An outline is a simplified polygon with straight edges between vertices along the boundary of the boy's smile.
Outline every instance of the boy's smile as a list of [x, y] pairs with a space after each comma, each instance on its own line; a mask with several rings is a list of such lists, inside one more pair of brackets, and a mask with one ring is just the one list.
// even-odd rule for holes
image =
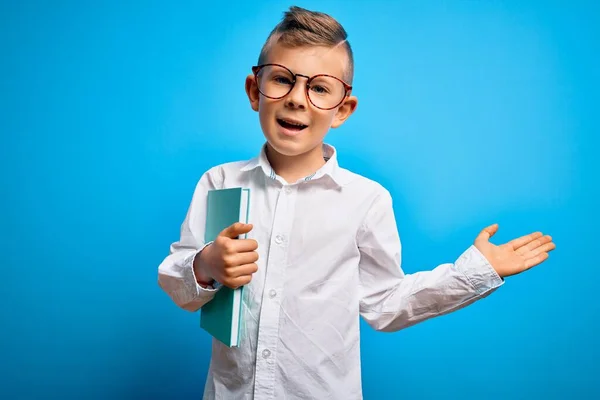
[[275, 169], [277, 164], [285, 164], [293, 158], [299, 174], [311, 174], [323, 165], [322, 144], [327, 133], [331, 127], [337, 128], [352, 114], [357, 104], [357, 98], [349, 94], [348, 84], [344, 82], [348, 65], [348, 55], [342, 46], [333, 47], [319, 46], [287, 47], [276, 43], [270, 48], [266, 62], [255, 70], [255, 74], [249, 75], [246, 80], [246, 89], [252, 108], [258, 112], [262, 130], [268, 143], [269, 159]]
[[279, 117], [275, 119], [281, 128], [282, 135], [294, 136], [300, 133], [309, 126], [296, 118], [283, 117]]

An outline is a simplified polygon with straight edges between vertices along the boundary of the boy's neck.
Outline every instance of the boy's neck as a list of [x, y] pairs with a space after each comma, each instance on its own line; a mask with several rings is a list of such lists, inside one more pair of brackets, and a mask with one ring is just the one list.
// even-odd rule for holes
[[266, 153], [267, 158], [275, 173], [282, 178], [288, 183], [293, 183], [303, 178], [312, 174], [325, 165], [325, 161], [323, 155], [322, 144], [307, 152], [296, 156], [288, 156], [280, 154], [276, 151], [267, 143]]

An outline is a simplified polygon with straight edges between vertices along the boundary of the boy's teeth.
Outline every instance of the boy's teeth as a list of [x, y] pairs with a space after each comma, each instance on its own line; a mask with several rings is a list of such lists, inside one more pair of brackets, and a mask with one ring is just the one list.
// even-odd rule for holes
[[294, 122], [283, 119], [279, 119], [283, 122], [287, 124], [299, 127], [307, 126], [306, 125], [299, 123]]
[[289, 121], [282, 118], [278, 118], [279, 123], [282, 124], [286, 125], [290, 127], [299, 128], [301, 129], [306, 128], [307, 125], [306, 125], [296, 122]]

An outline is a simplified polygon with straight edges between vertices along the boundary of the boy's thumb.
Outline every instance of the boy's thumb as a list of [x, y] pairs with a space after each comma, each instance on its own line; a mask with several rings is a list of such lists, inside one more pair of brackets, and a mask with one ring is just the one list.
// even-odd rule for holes
[[497, 232], [498, 228], [498, 224], [494, 224], [485, 228], [480, 232], [475, 241], [476, 244], [489, 241], [490, 238]]
[[220, 235], [228, 237], [232, 239], [236, 239], [242, 234], [250, 232], [253, 228], [252, 224], [246, 224], [238, 222], [226, 228], [222, 231]]

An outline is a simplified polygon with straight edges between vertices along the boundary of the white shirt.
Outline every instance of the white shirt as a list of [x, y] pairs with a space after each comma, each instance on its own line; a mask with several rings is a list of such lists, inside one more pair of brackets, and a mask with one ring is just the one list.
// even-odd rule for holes
[[182, 225], [180, 239], [171, 245], [169, 254], [159, 266], [159, 284], [175, 303], [186, 310], [197, 311], [214, 296], [215, 289], [205, 289], [196, 283], [192, 265], [193, 257], [203, 249], [207, 190], [216, 188], [245, 187], [251, 190], [250, 221], [254, 226], [248, 237], [258, 240], [258, 270], [244, 290], [242, 342], [238, 348], [230, 348], [213, 339], [211, 360], [203, 399], [344, 399], [362, 399], [359, 337], [359, 316], [377, 331], [396, 331], [433, 317], [454, 311], [488, 295], [504, 282], [480, 252], [472, 245], [453, 263], [442, 264], [430, 271], [404, 274], [401, 268], [401, 246], [389, 192], [380, 184], [339, 167], [334, 147], [324, 144], [323, 148], [326, 164], [314, 174], [289, 185], [272, 170], [263, 149], [255, 159], [216, 166], [203, 174], [196, 187], [188, 213]]

